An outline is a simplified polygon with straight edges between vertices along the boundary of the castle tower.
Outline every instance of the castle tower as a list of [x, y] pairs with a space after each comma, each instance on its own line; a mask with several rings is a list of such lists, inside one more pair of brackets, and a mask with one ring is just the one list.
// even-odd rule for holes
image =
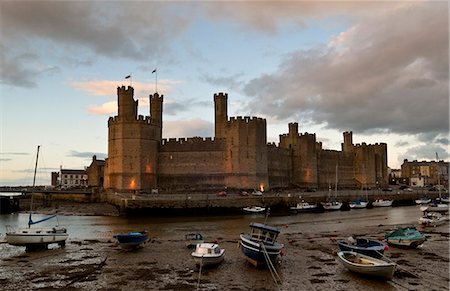
[[342, 150], [343, 152], [347, 152], [348, 153], [352, 152], [353, 148], [352, 135], [352, 131], [347, 131], [343, 133], [344, 141], [344, 142], [345, 143], [341, 144]]
[[161, 128], [161, 118], [158, 113], [162, 112], [162, 97], [155, 99], [161, 102], [156, 102], [155, 114], [158, 125], [154, 125], [149, 117], [137, 116], [137, 109], [138, 101], [133, 98], [134, 91], [132, 87], [126, 88], [123, 86], [118, 88], [117, 92], [118, 96], [118, 116], [110, 117], [108, 121], [108, 158], [106, 161], [105, 169], [104, 188], [119, 191], [131, 191], [142, 190], [147, 191], [157, 186], [158, 152], [158, 146], [160, 142]]
[[134, 88], [130, 86], [126, 90], [125, 86], [122, 86], [117, 88], [118, 100], [118, 118], [119, 118], [124, 121], [128, 121], [136, 119], [137, 114], [138, 100], [135, 101], [133, 98], [134, 92]]
[[159, 127], [159, 136], [156, 137], [160, 141], [162, 138], [162, 120], [163, 106], [162, 108], [163, 100], [163, 95], [159, 96], [159, 95], [160, 94], [156, 93], [152, 95], [149, 96], [150, 100], [150, 108], [151, 124], [156, 126]]
[[217, 93], [219, 94], [214, 94], [215, 112], [215, 138], [224, 138], [225, 136], [225, 130], [228, 118], [227, 111], [227, 104], [228, 94], [224, 93]]

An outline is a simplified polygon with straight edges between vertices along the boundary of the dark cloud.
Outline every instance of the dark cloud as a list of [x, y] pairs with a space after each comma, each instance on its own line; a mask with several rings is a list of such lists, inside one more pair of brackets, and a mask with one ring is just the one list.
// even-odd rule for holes
[[333, 129], [344, 130], [350, 129], [356, 132], [380, 132], [406, 134], [416, 134], [421, 132], [448, 133], [449, 128], [448, 63], [449, 36], [447, 3], [441, 2], [409, 3], [396, 8], [360, 18], [353, 26], [330, 41], [328, 45], [308, 50], [296, 51], [286, 58], [276, 73], [264, 75], [247, 83], [244, 89], [247, 94], [255, 99], [247, 104], [251, 110], [283, 120], [295, 120], [308, 119]]
[[164, 104], [164, 114], [172, 115], [174, 116], [181, 113], [186, 112], [191, 109], [197, 107], [207, 107], [211, 106], [211, 102], [202, 101], [198, 101], [192, 98], [188, 99], [182, 101], [184, 102], [172, 101], [174, 102], [168, 102]]
[[223, 89], [225, 92], [236, 91], [242, 91], [242, 89], [245, 83], [241, 80], [244, 76], [243, 73], [240, 73], [229, 76], [212, 76], [208, 74], [204, 73], [203, 74], [200, 79], [202, 81]]
[[[37, 78], [36, 71], [27, 60], [23, 59], [23, 55], [34, 52], [51, 50], [53, 55], [66, 54], [70, 56], [69, 62], [76, 65], [91, 63], [90, 58], [86, 57], [86, 52], [98, 56], [127, 58], [141, 62], [146, 59], [151, 58], [172, 60], [168, 44], [175, 40], [177, 36], [187, 28], [195, 11], [189, 12], [190, 5], [186, 3], [169, 3], [144, 1], [140, 2], [98, 1], [91, 2], [81, 1], [1, 1], [0, 6], [0, 29], [2, 51], [0, 55], [2, 63], [1, 82], [10, 85], [25, 87], [35, 87]], [[43, 62], [43, 56], [35, 54], [35, 62]], [[179, 13], [181, 7], [187, 9], [185, 14]], [[15, 55], [8, 55], [3, 51], [13, 51]]]

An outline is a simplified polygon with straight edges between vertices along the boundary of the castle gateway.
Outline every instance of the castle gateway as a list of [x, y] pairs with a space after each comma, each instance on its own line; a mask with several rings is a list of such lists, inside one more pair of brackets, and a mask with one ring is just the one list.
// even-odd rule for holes
[[167, 191], [187, 190], [250, 189], [268, 190], [272, 188], [285, 188], [294, 186], [304, 188], [327, 188], [334, 183], [337, 170], [339, 188], [349, 188], [372, 187], [387, 184], [387, 145], [383, 143], [372, 145], [352, 145], [352, 132], [345, 132], [341, 151], [322, 149], [322, 144], [316, 141], [315, 134], [298, 134], [298, 123], [289, 123], [289, 133], [281, 135], [279, 144], [267, 143], [266, 119], [254, 117], [228, 117], [227, 109], [228, 95], [222, 93], [214, 94], [215, 114], [215, 137], [202, 138], [198, 137], [173, 139], [162, 139], [162, 130], [163, 96], [156, 93], [150, 96], [150, 116], [137, 115], [138, 101], [134, 99], [134, 88], [122, 86], [117, 89], [118, 99], [118, 115], [108, 119], [108, 155], [105, 168], [104, 188], [108, 190], [150, 192], [152, 188]]

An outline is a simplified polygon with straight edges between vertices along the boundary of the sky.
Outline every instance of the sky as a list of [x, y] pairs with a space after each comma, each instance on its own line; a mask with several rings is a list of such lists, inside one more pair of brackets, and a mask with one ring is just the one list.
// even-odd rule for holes
[[107, 157], [108, 117], [117, 115], [117, 87], [132, 85], [135, 89], [135, 99], [139, 99], [139, 114], [149, 115], [149, 95], [157, 91], [164, 95], [163, 114], [163, 138], [214, 137], [214, 93], [228, 93], [228, 116], [254, 116], [267, 118], [267, 141], [279, 143], [279, 135], [288, 133], [288, 122], [298, 122], [300, 133], [314, 133], [325, 149], [340, 150], [344, 131], [353, 131], [353, 143], [388, 143], [388, 166], [395, 169], [400, 167], [404, 160], [434, 160], [437, 152], [440, 159], [449, 160], [449, 3], [444, 1], [146, 1], [0, 1], [0, 185], [32, 185], [37, 145], [41, 145], [37, 185], [50, 185], [50, 173], [61, 169], [82, 169], [90, 165], [93, 154], [102, 159]]

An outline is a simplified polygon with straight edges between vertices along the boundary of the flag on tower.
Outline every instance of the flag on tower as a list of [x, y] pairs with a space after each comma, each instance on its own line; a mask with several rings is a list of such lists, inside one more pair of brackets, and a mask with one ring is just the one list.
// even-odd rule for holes
[[129, 75], [124, 78], [126, 79], [131, 78], [131, 75]]
[[152, 73], [156, 73], [156, 69], [157, 71], [156, 67], [152, 72]]

